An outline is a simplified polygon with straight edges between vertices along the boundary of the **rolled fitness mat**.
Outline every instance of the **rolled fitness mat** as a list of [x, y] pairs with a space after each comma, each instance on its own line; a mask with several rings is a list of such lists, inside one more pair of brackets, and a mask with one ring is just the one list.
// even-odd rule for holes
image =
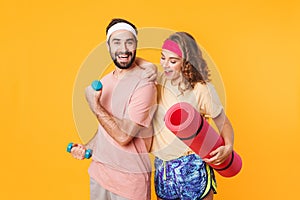
[[[166, 112], [165, 117], [165, 124], [168, 129], [172, 132], [182, 141], [188, 146], [197, 154], [202, 158], [211, 158], [210, 153], [211, 152], [219, 147], [224, 145], [224, 141], [222, 137], [214, 130], [204, 118], [193, 106], [188, 103], [184, 102], [179, 103], [175, 104]], [[216, 165], [208, 164], [213, 168], [223, 177], [232, 177], [239, 173], [241, 169], [242, 165], [242, 161], [240, 156], [234, 150], [231, 155], [222, 163], [220, 165]]]

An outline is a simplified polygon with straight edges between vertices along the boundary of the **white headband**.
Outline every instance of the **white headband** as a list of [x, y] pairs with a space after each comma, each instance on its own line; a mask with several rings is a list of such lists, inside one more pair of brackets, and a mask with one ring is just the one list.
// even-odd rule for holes
[[130, 25], [126, 23], [122, 22], [118, 23], [109, 28], [107, 32], [107, 37], [106, 41], [108, 42], [110, 37], [113, 32], [120, 30], [126, 30], [131, 32], [135, 37], [136, 38], [137, 38], [137, 34], [134, 28]]

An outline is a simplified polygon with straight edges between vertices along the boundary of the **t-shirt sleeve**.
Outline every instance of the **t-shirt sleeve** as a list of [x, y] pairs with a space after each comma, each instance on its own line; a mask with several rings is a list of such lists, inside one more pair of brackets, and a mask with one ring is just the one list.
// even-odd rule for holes
[[204, 114], [206, 114], [213, 118], [217, 117], [221, 112], [223, 109], [223, 107], [220, 100], [218, 95], [213, 85], [209, 83], [205, 84], [207, 85], [202, 85], [200, 86], [198, 91], [200, 94], [200, 99], [199, 105], [200, 103], [200, 109], [206, 113]]
[[137, 89], [136, 89], [130, 100], [128, 109], [129, 117], [130, 119], [136, 123], [145, 127], [149, 127], [151, 123], [154, 113], [156, 109], [157, 96], [157, 92], [155, 84], [151, 82], [147, 83]]

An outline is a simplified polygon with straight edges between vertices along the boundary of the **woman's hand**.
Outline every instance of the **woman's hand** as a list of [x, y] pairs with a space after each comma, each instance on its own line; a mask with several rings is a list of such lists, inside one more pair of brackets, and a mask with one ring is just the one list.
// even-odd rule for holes
[[209, 155], [213, 157], [209, 158], [204, 158], [203, 161], [209, 164], [218, 165], [219, 165], [225, 161], [230, 155], [232, 153], [233, 149], [232, 145], [224, 145], [226, 146], [221, 146], [216, 149], [209, 154]]
[[157, 77], [157, 68], [155, 64], [154, 66], [154, 64], [147, 61], [141, 58], [139, 58], [137, 57], [135, 61], [138, 66], [142, 69], [143, 69], [142, 79], [143, 78], [149, 79], [148, 80], [148, 81], [155, 82]]

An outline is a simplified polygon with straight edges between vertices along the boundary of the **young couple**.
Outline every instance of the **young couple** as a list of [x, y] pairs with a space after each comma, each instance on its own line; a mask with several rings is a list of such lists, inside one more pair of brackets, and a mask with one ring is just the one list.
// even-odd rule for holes
[[[137, 46], [137, 29], [132, 23], [123, 19], [113, 19], [107, 27], [106, 32], [108, 49], [115, 66], [114, 71], [105, 76], [101, 80], [104, 88], [100, 91], [95, 91], [89, 86], [86, 90], [86, 98], [99, 123], [98, 131], [88, 144], [75, 146], [71, 152], [76, 159], [83, 159], [85, 149], [90, 147], [93, 151], [92, 161], [89, 168], [90, 182], [90, 200], [150, 200], [151, 163], [149, 158], [148, 151], [155, 155], [155, 190], [158, 199], [166, 200], [177, 199], [187, 200], [198, 199], [211, 200], [216, 192], [216, 184], [213, 169], [206, 164], [221, 164], [233, 152], [233, 130], [231, 124], [226, 115], [215, 90], [209, 79], [209, 70], [195, 39], [189, 34], [185, 32], [177, 32], [169, 36], [163, 43], [160, 62], [163, 68], [163, 72], [157, 74], [155, 66], [147, 61], [135, 57]], [[226, 144], [211, 152], [211, 158], [203, 160], [178, 139], [164, 126], [164, 116], [167, 110], [174, 104], [182, 101], [190, 103], [202, 114], [212, 118]]]

